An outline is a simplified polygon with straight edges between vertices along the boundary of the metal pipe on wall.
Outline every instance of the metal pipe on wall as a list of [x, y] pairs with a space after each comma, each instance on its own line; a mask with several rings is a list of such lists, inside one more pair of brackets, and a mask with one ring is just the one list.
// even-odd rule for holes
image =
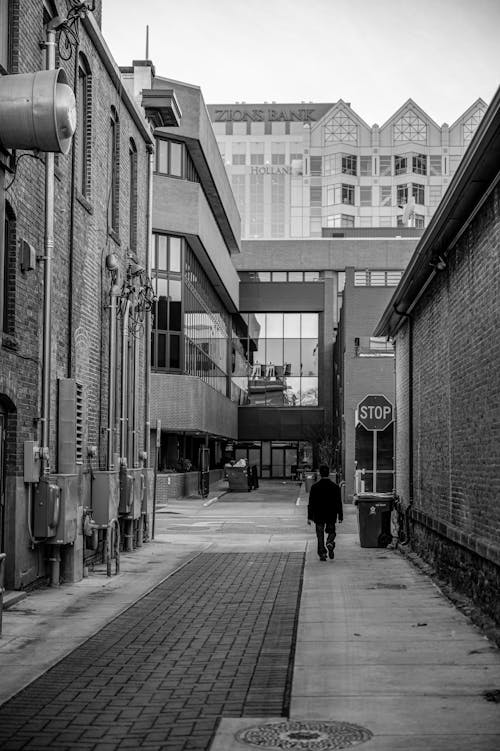
[[131, 303], [128, 299], [125, 305], [125, 309], [123, 314], [122, 333], [122, 356], [121, 379], [121, 412], [120, 419], [121, 429], [120, 452], [121, 461], [122, 465], [127, 465], [127, 432], [128, 416], [127, 412], [128, 368], [128, 353], [129, 331], [129, 320]]
[[[43, 475], [48, 474], [50, 470], [50, 458], [49, 454], [50, 432], [51, 361], [51, 345], [52, 341], [51, 332], [52, 284], [52, 260], [54, 244], [54, 198], [55, 194], [54, 173], [54, 167], [55, 161], [53, 152], [45, 152], [45, 216], [44, 261], [43, 323], [41, 416], [40, 420], [41, 442], [41, 466]], [[47, 70], [55, 70], [56, 48], [56, 31], [50, 28], [47, 32], [46, 48]]]
[[110, 291], [110, 297], [109, 344], [108, 383], [108, 397], [107, 454], [107, 469], [110, 470], [114, 468], [113, 452], [114, 446], [115, 397], [116, 373], [116, 323], [117, 301], [120, 291], [117, 284], [113, 284]]
[[[146, 313], [145, 328], [144, 367], [144, 409], [145, 413], [144, 436], [144, 450], [146, 455], [145, 466], [151, 467], [150, 452], [151, 431], [150, 410], [150, 393], [151, 375], [150, 371], [151, 351], [151, 319], [152, 313], [148, 310]], [[146, 271], [148, 279], [151, 279], [152, 271], [152, 254], [153, 250], [152, 237], [152, 216], [153, 192], [154, 151], [152, 146], [149, 152], [148, 169], [148, 194], [146, 238]]]

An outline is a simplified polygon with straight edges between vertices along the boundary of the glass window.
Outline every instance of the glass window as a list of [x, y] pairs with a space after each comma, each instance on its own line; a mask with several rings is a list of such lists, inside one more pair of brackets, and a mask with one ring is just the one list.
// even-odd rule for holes
[[394, 163], [395, 175], [405, 174], [407, 171], [407, 161], [408, 161], [406, 156], [397, 156], [397, 154], [394, 158]]
[[398, 206], [403, 206], [408, 203], [408, 187], [405, 183], [404, 185], [400, 185], [396, 186], [396, 201]]
[[6, 73], [9, 69], [9, 25], [10, 21], [9, 14], [9, 0], [0, 0], [0, 65]]
[[307, 271], [305, 272], [304, 273], [304, 281], [316, 281], [319, 277], [319, 272], [317, 271]]
[[310, 172], [312, 176], [321, 176], [322, 172], [322, 156], [310, 156]]
[[380, 206], [392, 206], [392, 185], [381, 185], [380, 188]]
[[392, 174], [391, 165], [392, 157], [389, 155], [382, 155], [379, 157], [380, 169], [380, 176], [389, 176]]
[[372, 186], [360, 186], [360, 206], [372, 206]]
[[129, 144], [129, 245], [130, 249], [135, 250], [137, 246], [137, 178], [138, 159], [137, 150], [133, 139], [130, 139]]
[[276, 272], [272, 272], [272, 281], [275, 282], [286, 282], [287, 280], [287, 272], [281, 271], [274, 271]]
[[174, 142], [170, 142], [170, 175], [182, 177], [182, 164], [183, 148], [182, 144]]
[[301, 317], [299, 313], [284, 313], [284, 338], [292, 338], [297, 337], [300, 333], [300, 321]]
[[360, 156], [360, 176], [372, 176], [372, 156]]
[[355, 187], [352, 185], [342, 184], [341, 191], [342, 203], [351, 205], [355, 205]]
[[340, 226], [343, 227], [354, 227], [355, 225], [355, 220], [354, 216], [342, 214], [341, 217]]
[[288, 273], [288, 281], [293, 282], [299, 282], [303, 281], [303, 272], [291, 271], [289, 272]]
[[432, 154], [430, 157], [430, 176], [441, 176], [442, 172], [442, 159], [441, 155], [434, 156]]
[[425, 203], [425, 186], [420, 184], [415, 184], [415, 182], [412, 186], [412, 195], [415, 200], [415, 203], [422, 205], [426, 204]]
[[301, 380], [301, 385], [300, 402], [301, 406], [318, 406], [318, 378], [304, 377]]
[[92, 138], [91, 129], [91, 78], [90, 71], [85, 57], [80, 54], [78, 70], [77, 107], [78, 111], [77, 124], [75, 136], [76, 140], [76, 154], [77, 188], [84, 197], [89, 198], [91, 181], [90, 178], [90, 168], [91, 164], [90, 151]]
[[181, 272], [181, 238], [170, 236], [169, 239], [169, 248], [170, 252], [169, 265], [169, 270], [175, 272]]
[[418, 214], [414, 214], [414, 226], [417, 228], [424, 228], [425, 226], [425, 217], [422, 215]]
[[283, 313], [269, 313], [266, 317], [267, 328], [266, 335], [267, 338], [283, 338]]
[[318, 313], [301, 313], [301, 338], [313, 338], [317, 337], [318, 329]]
[[413, 173], [423, 175], [427, 175], [427, 156], [423, 154], [417, 154], [412, 157], [412, 169]]
[[108, 214], [109, 228], [118, 234], [119, 228], [119, 186], [120, 176], [119, 172], [120, 164], [120, 139], [118, 114], [113, 106], [110, 113], [109, 130], [108, 153], [109, 166], [110, 186], [109, 206], [110, 210]]
[[342, 158], [342, 170], [341, 168], [342, 173], [352, 175], [357, 175], [357, 157], [353, 155], [343, 155]]

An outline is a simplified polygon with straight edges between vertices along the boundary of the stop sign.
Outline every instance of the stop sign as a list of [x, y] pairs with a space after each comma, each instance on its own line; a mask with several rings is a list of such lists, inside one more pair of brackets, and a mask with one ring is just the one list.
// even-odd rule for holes
[[389, 400], [383, 395], [367, 395], [364, 399], [359, 402], [357, 410], [358, 418], [359, 423], [367, 430], [374, 431], [384, 430], [393, 420], [393, 406]]

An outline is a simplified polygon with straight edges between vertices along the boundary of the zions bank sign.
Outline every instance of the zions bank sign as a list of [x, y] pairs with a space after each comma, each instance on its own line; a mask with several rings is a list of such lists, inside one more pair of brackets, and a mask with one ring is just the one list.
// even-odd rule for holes
[[213, 122], [244, 122], [248, 121], [255, 122], [276, 121], [289, 122], [293, 121], [304, 122], [313, 122], [317, 120], [314, 108], [299, 108], [295, 109], [285, 108], [255, 108], [251, 109], [215, 108], [213, 111], [214, 115]]

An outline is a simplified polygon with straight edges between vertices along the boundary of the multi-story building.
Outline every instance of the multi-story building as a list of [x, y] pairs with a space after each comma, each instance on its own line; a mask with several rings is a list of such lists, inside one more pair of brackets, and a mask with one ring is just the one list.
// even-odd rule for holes
[[135, 61], [131, 67], [122, 69], [124, 80], [138, 98], [144, 97], [145, 89], [152, 99], [164, 89], [174, 89], [182, 114], [180, 127], [157, 127], [154, 132], [156, 143], [156, 160], [154, 169], [152, 230], [153, 235], [152, 277], [156, 298], [151, 353], [151, 409], [153, 430], [159, 429], [159, 468], [170, 473], [159, 477], [159, 492], [168, 489], [169, 496], [197, 491], [201, 463], [200, 449], [207, 450], [210, 467], [221, 476], [226, 445], [237, 438], [238, 405], [246, 401], [246, 384], [241, 384], [237, 372], [248, 359], [244, 344], [247, 329], [239, 314], [239, 279], [231, 259], [240, 252], [240, 218], [199, 87], [155, 76], [149, 61]]
[[442, 578], [472, 598], [500, 624], [500, 503], [500, 448], [498, 438], [500, 423], [500, 341], [497, 333], [500, 319], [500, 258], [499, 253], [500, 207], [499, 166], [500, 158], [500, 89], [493, 99], [443, 199], [410, 260], [401, 281], [373, 333], [394, 340], [396, 372], [396, 490], [399, 497], [400, 537], [435, 567]]
[[343, 100], [333, 103], [307, 103], [213, 104], [208, 107], [214, 129], [241, 215], [243, 239], [277, 239], [321, 237], [323, 228], [350, 227], [397, 227], [404, 223], [402, 206], [414, 203], [411, 221], [414, 227], [426, 227], [459, 163], [486, 108], [484, 101], [478, 98], [452, 125], [439, 125], [412, 100], [408, 99], [383, 125], [370, 126]]
[[[109, 559], [117, 547], [120, 532], [128, 549], [142, 542], [150, 510], [148, 457], [148, 413], [144, 326], [154, 296], [148, 274], [150, 154], [155, 143], [144, 114], [125, 90], [100, 30], [101, 2], [92, 3], [94, 11], [82, 9], [80, 3], [51, 2], [21, 2], [0, 2], [0, 216], [2, 224], [0, 239], [0, 551], [6, 554], [6, 585], [17, 590], [47, 577], [56, 586], [60, 579], [77, 580], [107, 545]], [[177, 119], [173, 99], [171, 108], [161, 110], [173, 124]], [[76, 133], [71, 139], [75, 126], [73, 89], [76, 96]]]

